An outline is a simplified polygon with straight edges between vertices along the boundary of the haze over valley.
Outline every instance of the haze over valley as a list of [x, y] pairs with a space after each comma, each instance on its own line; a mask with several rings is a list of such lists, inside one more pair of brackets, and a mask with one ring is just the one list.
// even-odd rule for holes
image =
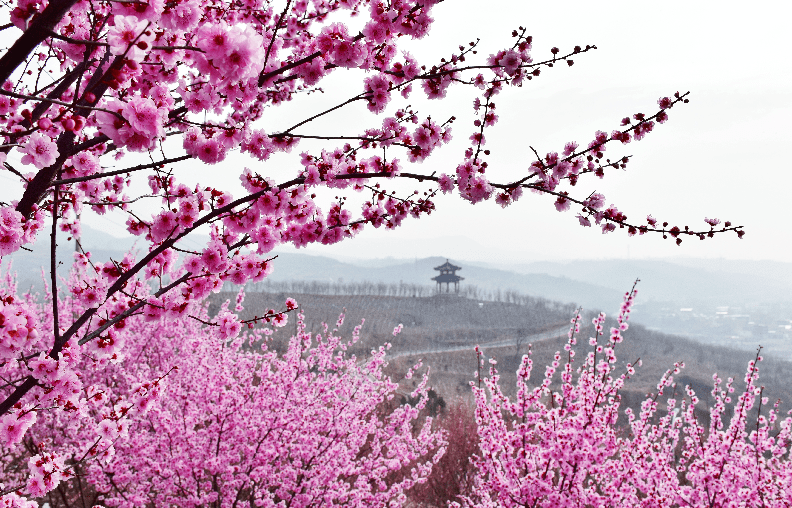
[[[292, 251], [273, 252], [275, 269], [267, 281], [250, 286], [247, 291], [291, 291], [306, 292], [307, 284], [315, 282], [315, 290], [337, 295], [352, 290], [343, 286], [367, 284], [353, 291], [396, 296], [398, 285], [403, 286], [401, 294], [407, 294], [407, 284], [414, 295], [429, 296], [437, 289], [431, 278], [439, 274], [433, 269], [448, 259], [462, 269], [457, 273], [465, 279], [459, 284], [462, 295], [472, 299], [507, 302], [523, 295], [569, 305], [565, 308], [581, 307], [586, 311], [603, 311], [614, 317], [625, 294], [637, 278], [639, 292], [631, 320], [652, 330], [684, 336], [700, 342], [752, 351], [761, 344], [767, 353], [785, 360], [792, 360], [792, 280], [792, 263], [773, 261], [747, 261], [720, 259], [697, 259], [631, 260], [627, 259], [491, 263], [454, 258], [451, 251], [448, 258], [434, 257], [407, 259], [385, 258], [340, 260]], [[20, 289], [42, 288], [41, 267], [48, 265], [48, 235], [41, 236], [32, 253], [13, 256], [13, 269], [17, 274]], [[97, 260], [118, 259], [135, 244], [132, 238], [120, 239], [85, 226], [81, 243]], [[74, 242], [64, 237], [59, 240], [59, 272], [65, 276], [72, 259]], [[188, 250], [200, 244], [198, 239], [182, 246]]]

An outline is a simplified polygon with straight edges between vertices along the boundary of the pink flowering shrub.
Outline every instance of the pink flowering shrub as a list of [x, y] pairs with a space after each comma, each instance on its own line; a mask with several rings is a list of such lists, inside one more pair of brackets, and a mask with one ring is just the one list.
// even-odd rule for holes
[[[378, 409], [392, 399], [398, 386], [384, 374], [386, 347], [378, 348], [367, 360], [345, 355], [344, 350], [359, 339], [360, 325], [348, 342], [327, 328], [314, 336], [306, 332], [299, 314], [296, 334], [283, 354], [268, 349], [268, 336], [273, 329], [257, 327], [244, 331], [212, 327], [204, 309], [193, 306], [187, 310], [193, 317], [179, 320], [134, 315], [108, 328], [109, 333], [80, 348], [67, 347], [57, 360], [42, 354], [26, 363], [41, 384], [32, 391], [34, 401], [3, 416], [0, 425], [0, 472], [6, 486], [35, 497], [43, 497], [53, 506], [146, 506], [231, 506], [238, 501], [257, 506], [275, 506], [283, 502], [306, 506], [384, 506], [404, 499], [403, 492], [426, 477], [445, 449], [442, 431], [432, 431], [432, 419], [416, 421], [427, 400], [425, 377], [413, 394], [416, 404], [399, 406], [384, 414]], [[51, 308], [29, 299], [25, 305], [35, 323], [46, 322]], [[75, 290], [58, 304], [62, 311], [74, 312], [84, 305], [83, 294]], [[76, 287], [87, 278], [84, 267], [69, 280]], [[244, 295], [240, 292], [234, 311], [241, 311]], [[288, 299], [286, 309], [296, 309], [296, 301]], [[225, 304], [220, 315], [232, 315]], [[45, 410], [49, 406], [62, 407], [62, 411]], [[15, 369], [4, 366], [4, 375]]]
[[[659, 381], [656, 393], [644, 401], [637, 416], [629, 408], [620, 413], [620, 390], [636, 368], [628, 363], [625, 372], [617, 372], [615, 349], [622, 340], [635, 294], [628, 292], [617, 321], [607, 341], [602, 342], [604, 314], [594, 319], [597, 336], [589, 340], [590, 350], [578, 368], [574, 368], [576, 337], [579, 327], [579, 315], [574, 318], [564, 356], [559, 351], [534, 389], [527, 384], [533, 367], [530, 355], [524, 357], [518, 373], [518, 393], [515, 401], [502, 394], [494, 361], [483, 389], [471, 383], [477, 401], [476, 416], [480, 445], [474, 460], [477, 467], [474, 493], [454, 504], [468, 507], [579, 506], [604, 507], [783, 507], [792, 503], [792, 478], [789, 455], [792, 438], [792, 418], [779, 419], [778, 405], [767, 407], [768, 401], [757, 384], [759, 356], [747, 366], [745, 392], [735, 396], [732, 378], [725, 383], [714, 375], [714, 404], [709, 408], [710, 422], [707, 428], [696, 417], [697, 395], [687, 386], [683, 399], [661, 399], [684, 365], [678, 364]], [[550, 388], [560, 369], [560, 388]], [[733, 407], [733, 416], [726, 422], [726, 407]]]

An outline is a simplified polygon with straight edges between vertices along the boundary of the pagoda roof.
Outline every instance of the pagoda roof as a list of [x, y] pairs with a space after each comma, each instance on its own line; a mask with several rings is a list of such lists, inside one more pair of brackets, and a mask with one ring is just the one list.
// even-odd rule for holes
[[431, 279], [439, 283], [455, 283], [465, 279], [464, 278], [454, 274], [445, 273], [438, 275]]
[[454, 270], [459, 270], [462, 268], [460, 267], [452, 264], [447, 260], [444, 264], [434, 268], [434, 270], [442, 271], [447, 270], [456, 271]]

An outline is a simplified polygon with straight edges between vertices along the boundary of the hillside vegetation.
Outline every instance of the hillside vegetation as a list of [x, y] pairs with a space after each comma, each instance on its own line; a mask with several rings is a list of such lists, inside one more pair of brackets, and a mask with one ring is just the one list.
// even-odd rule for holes
[[[475, 379], [476, 365], [475, 346], [480, 345], [486, 358], [495, 359], [505, 387], [513, 386], [519, 361], [530, 349], [534, 363], [533, 382], [538, 383], [543, 378], [544, 369], [567, 342], [566, 328], [575, 310], [574, 306], [530, 297], [522, 297], [519, 303], [484, 301], [451, 295], [424, 297], [369, 295], [321, 295], [259, 292], [246, 294], [241, 319], [248, 319], [282, 305], [287, 296], [294, 297], [305, 314], [308, 330], [320, 332], [324, 322], [334, 329], [340, 313], [345, 313], [344, 323], [340, 330], [343, 336], [350, 337], [353, 328], [365, 319], [360, 342], [351, 349], [360, 356], [386, 342], [391, 343], [389, 371], [396, 379], [419, 360], [431, 369], [430, 384], [439, 395], [447, 400], [470, 397], [469, 382]], [[702, 407], [711, 402], [712, 377], [715, 372], [722, 378], [735, 377], [738, 391], [748, 363], [755, 353], [708, 345], [681, 337], [651, 331], [639, 325], [631, 325], [616, 352], [619, 366], [641, 359], [642, 364], [622, 392], [625, 403], [636, 409], [648, 393], [653, 393], [663, 373], [677, 362], [684, 362], [686, 367], [677, 378], [677, 394], [681, 394], [685, 385], [692, 386], [701, 400]], [[771, 400], [781, 398], [783, 407], [792, 407], [792, 389], [787, 381], [792, 377], [792, 364], [764, 355], [765, 359], [760, 365], [760, 381]], [[591, 349], [587, 339], [595, 334], [590, 320], [593, 315], [586, 315], [576, 348], [578, 363]], [[290, 316], [290, 324], [274, 333], [273, 344], [282, 348], [294, 330], [294, 316]], [[224, 292], [210, 297], [210, 314], [216, 312], [225, 300], [235, 301], [236, 292]], [[404, 325], [400, 335], [393, 337], [393, 328], [400, 324]], [[407, 391], [417, 382], [413, 380], [403, 382]], [[614, 324], [608, 320], [605, 333]]]

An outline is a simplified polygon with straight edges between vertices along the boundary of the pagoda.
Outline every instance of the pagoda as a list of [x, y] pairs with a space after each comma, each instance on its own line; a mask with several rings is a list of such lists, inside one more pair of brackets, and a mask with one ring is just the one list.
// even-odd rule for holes
[[446, 283], [446, 293], [450, 293], [450, 284], [453, 283], [455, 287], [455, 292], [459, 293], [459, 282], [465, 279], [454, 272], [461, 269], [461, 267], [451, 264], [448, 260], [443, 264], [433, 269], [441, 273], [437, 276], [433, 277], [432, 280], [436, 281], [438, 285], [438, 293], [442, 293], [442, 284]]

